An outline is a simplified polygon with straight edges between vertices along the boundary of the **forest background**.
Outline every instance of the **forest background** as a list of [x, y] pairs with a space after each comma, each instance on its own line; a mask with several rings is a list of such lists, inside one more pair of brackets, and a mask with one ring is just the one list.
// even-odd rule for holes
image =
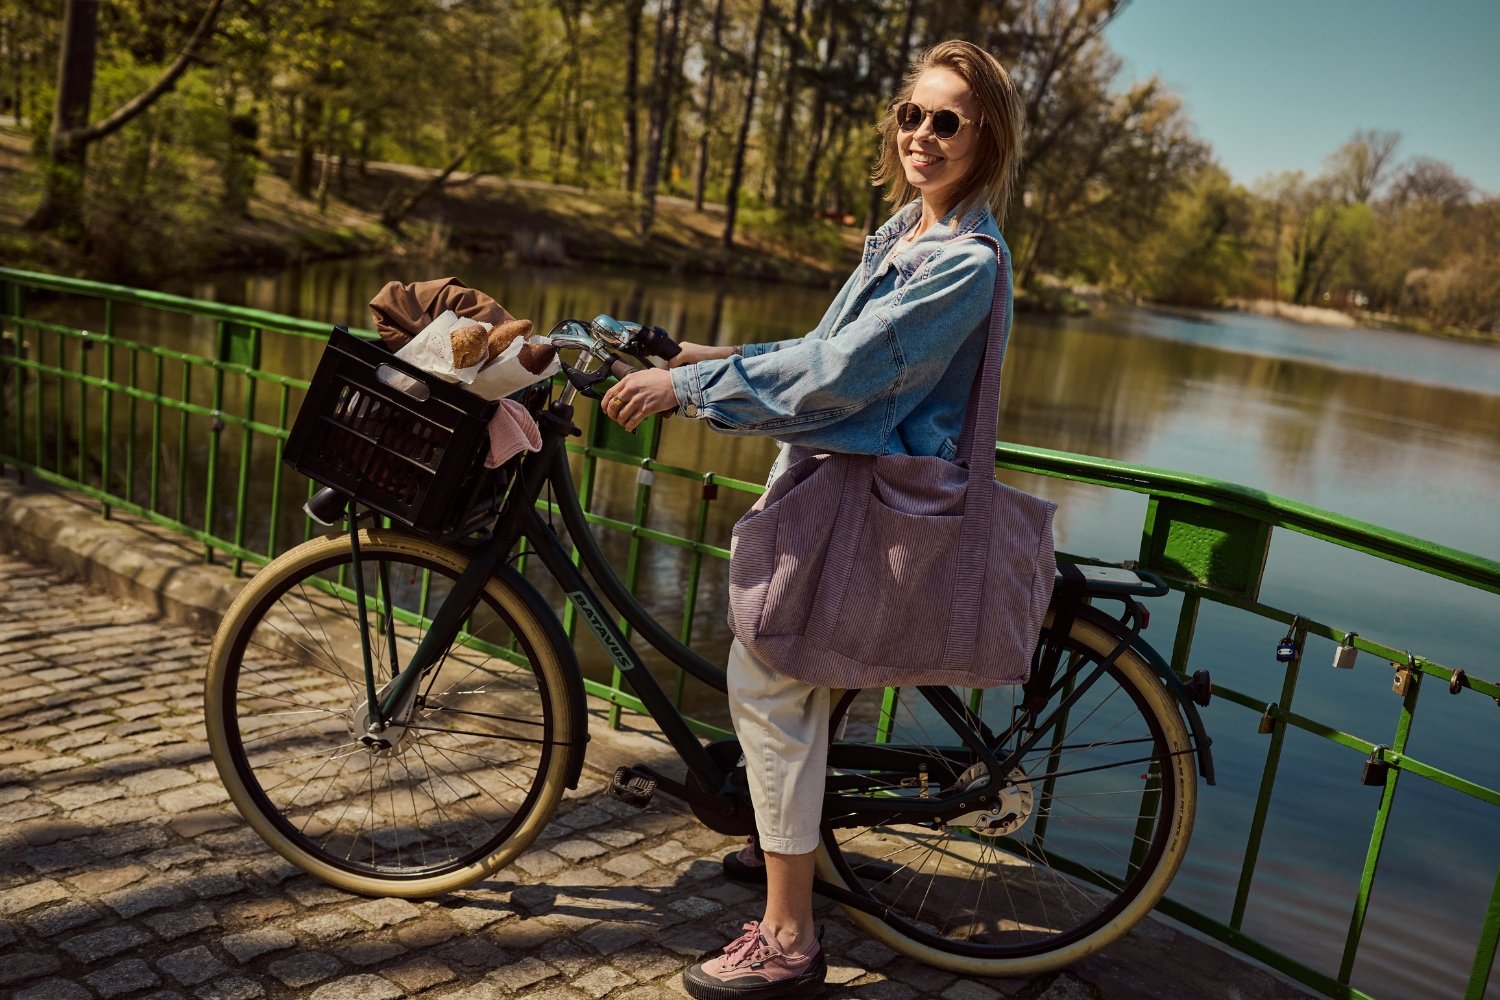
[[1353, 130], [1314, 177], [1292, 171], [1235, 184], [1160, 79], [1125, 80], [1103, 34], [1123, 0], [99, 0], [0, 0], [0, 262], [138, 283], [244, 261], [278, 243], [287, 252], [353, 253], [425, 244], [550, 262], [615, 258], [679, 269], [828, 279], [846, 269], [860, 242], [891, 210], [869, 179], [878, 122], [914, 54], [945, 37], [970, 38], [1008, 66], [1026, 102], [1025, 166], [1005, 228], [1020, 287], [1034, 305], [1065, 308], [1078, 288], [1155, 302], [1206, 307], [1255, 300], [1336, 308], [1372, 320], [1425, 329], [1500, 333], [1500, 203], [1439, 160], [1406, 153], [1396, 132]]

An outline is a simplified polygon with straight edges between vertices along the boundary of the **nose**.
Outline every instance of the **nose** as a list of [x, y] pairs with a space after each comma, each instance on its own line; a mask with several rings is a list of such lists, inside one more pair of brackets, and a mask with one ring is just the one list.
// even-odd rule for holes
[[920, 139], [922, 138], [931, 139], [935, 137], [932, 127], [932, 115], [925, 112], [917, 128], [912, 133], [913, 139]]

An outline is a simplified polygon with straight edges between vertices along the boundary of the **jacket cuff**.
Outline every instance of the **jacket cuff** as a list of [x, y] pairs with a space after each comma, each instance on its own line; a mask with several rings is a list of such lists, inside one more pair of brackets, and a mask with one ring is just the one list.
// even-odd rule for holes
[[673, 389], [679, 404], [678, 412], [683, 416], [694, 419], [702, 419], [703, 396], [698, 375], [698, 365], [688, 365], [670, 369]]
[[748, 343], [741, 345], [741, 353], [743, 357], [749, 358], [767, 352], [775, 347], [775, 342], [758, 342], [756, 343]]

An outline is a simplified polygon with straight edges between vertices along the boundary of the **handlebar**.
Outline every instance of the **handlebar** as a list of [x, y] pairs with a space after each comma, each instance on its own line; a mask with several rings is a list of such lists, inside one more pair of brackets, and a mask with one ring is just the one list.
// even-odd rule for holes
[[561, 351], [576, 351], [594, 361], [586, 366], [571, 365], [560, 359], [563, 368], [573, 388], [592, 398], [599, 398], [598, 384], [610, 375], [619, 378], [637, 369], [622, 354], [628, 355], [648, 366], [652, 357], [667, 361], [681, 353], [678, 344], [661, 328], [617, 319], [601, 313], [589, 324], [575, 319], [562, 320], [549, 332], [548, 337], [553, 346]]

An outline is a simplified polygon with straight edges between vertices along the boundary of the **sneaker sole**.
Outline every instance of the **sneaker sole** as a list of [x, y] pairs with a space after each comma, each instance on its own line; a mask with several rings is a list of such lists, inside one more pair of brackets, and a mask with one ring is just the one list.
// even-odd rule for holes
[[699, 966], [692, 967], [683, 974], [683, 985], [692, 1000], [737, 1000], [741, 998], [773, 997], [786, 995], [806, 989], [814, 990], [813, 996], [821, 992], [825, 981], [827, 968], [825, 962], [821, 967], [797, 977], [780, 981], [736, 986], [705, 976], [698, 978], [691, 977]]

